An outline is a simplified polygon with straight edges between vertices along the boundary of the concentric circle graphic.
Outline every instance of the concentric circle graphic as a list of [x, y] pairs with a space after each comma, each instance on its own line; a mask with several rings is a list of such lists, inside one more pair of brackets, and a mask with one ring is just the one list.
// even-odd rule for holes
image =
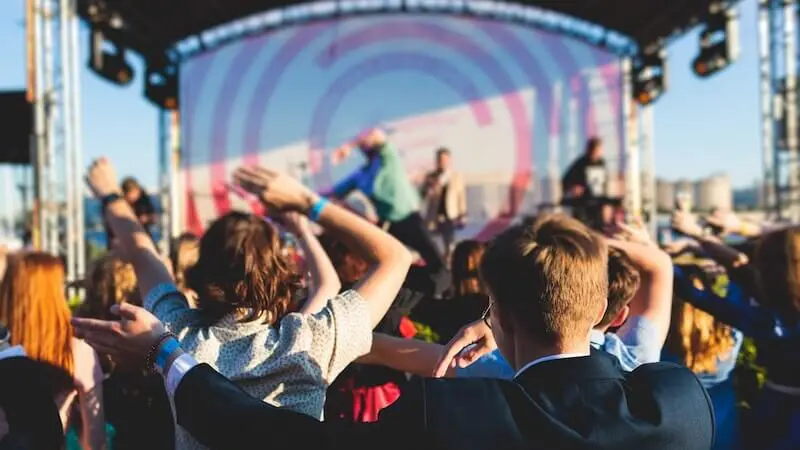
[[304, 178], [318, 189], [326, 189], [362, 163], [358, 156], [339, 167], [330, 165], [330, 151], [368, 126], [380, 125], [390, 130], [390, 140], [400, 150], [410, 177], [417, 179], [432, 166], [434, 149], [444, 145], [453, 151], [457, 168], [468, 181], [469, 235], [488, 238], [515, 217], [533, 210], [538, 204], [557, 202], [559, 174], [581, 150], [587, 136], [602, 136], [612, 170], [622, 171], [621, 85], [618, 57], [570, 38], [509, 23], [466, 17], [397, 14], [353, 17], [294, 26], [235, 42], [187, 61], [181, 71], [183, 166], [188, 228], [199, 234], [210, 221], [229, 210], [253, 208], [226, 191], [224, 183], [238, 164], [263, 163]]

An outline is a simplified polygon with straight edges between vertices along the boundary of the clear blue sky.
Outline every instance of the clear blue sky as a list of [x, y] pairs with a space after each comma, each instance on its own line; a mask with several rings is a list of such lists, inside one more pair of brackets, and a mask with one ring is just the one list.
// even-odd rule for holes
[[[718, 172], [728, 172], [735, 186], [748, 186], [761, 175], [762, 167], [760, 154], [756, 8], [756, 0], [744, 0], [741, 4], [741, 57], [732, 67], [708, 80], [699, 79], [690, 71], [690, 62], [697, 53], [697, 30], [669, 46], [669, 90], [659, 101], [655, 110], [657, 175], [666, 179], [695, 178]], [[157, 177], [157, 110], [143, 99], [141, 79], [137, 79], [127, 88], [119, 88], [101, 80], [87, 70], [82, 57], [82, 91], [84, 151], [87, 162], [98, 155], [109, 155], [127, 173], [135, 174], [148, 186], [155, 186]], [[18, 89], [24, 86], [25, 65], [24, 32], [24, 0], [5, 0], [0, 3], [0, 89]], [[142, 74], [140, 61], [134, 60], [136, 72]], [[85, 29], [80, 44], [85, 45]]]

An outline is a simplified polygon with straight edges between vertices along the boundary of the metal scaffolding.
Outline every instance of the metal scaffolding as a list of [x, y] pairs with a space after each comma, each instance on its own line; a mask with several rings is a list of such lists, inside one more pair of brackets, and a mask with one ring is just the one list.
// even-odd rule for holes
[[764, 187], [763, 196], [765, 209], [778, 219], [784, 219], [796, 222], [800, 219], [800, 149], [798, 145], [798, 118], [797, 71], [797, 29], [796, 25], [798, 10], [796, 0], [759, 0], [759, 43], [763, 165], [764, 169]]
[[85, 271], [85, 233], [82, 173], [82, 152], [80, 114], [79, 50], [78, 41], [79, 23], [76, 0], [29, 0], [28, 8], [29, 44], [32, 48], [34, 75], [29, 88], [33, 95], [35, 115], [35, 138], [32, 143], [32, 157], [35, 182], [34, 227], [34, 245], [41, 250], [66, 257], [68, 282], [82, 279]]

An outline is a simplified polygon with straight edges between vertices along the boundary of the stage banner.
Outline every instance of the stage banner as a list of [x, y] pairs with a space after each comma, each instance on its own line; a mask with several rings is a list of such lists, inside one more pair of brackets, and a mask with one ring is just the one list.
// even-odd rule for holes
[[404, 159], [409, 176], [418, 182], [433, 166], [435, 149], [445, 147], [452, 151], [456, 169], [464, 175], [468, 189], [469, 227], [465, 235], [488, 237], [517, 216], [535, 213], [540, 207], [560, 201], [560, 177], [567, 166], [582, 153], [587, 137], [602, 137], [611, 177], [611, 194], [621, 194], [623, 174], [620, 61], [617, 56], [568, 37], [505, 22], [451, 15], [396, 14], [352, 17], [297, 25], [237, 41], [188, 60], [181, 69], [182, 184], [185, 188], [186, 221], [189, 229], [200, 234], [210, 221], [231, 209], [249, 210], [253, 207], [225, 189], [233, 169], [242, 164], [263, 164], [292, 174], [323, 191], [364, 162], [359, 154], [338, 165], [331, 165], [331, 151], [369, 126], [383, 126]]

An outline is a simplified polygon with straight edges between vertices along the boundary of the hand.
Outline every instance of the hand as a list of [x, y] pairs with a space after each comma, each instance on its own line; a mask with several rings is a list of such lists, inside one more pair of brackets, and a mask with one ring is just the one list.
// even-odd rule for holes
[[86, 181], [96, 198], [101, 198], [108, 195], [121, 192], [118, 184], [116, 172], [112, 164], [105, 157], [101, 157], [93, 162], [89, 168], [86, 177]]
[[700, 237], [703, 235], [703, 231], [696, 218], [689, 213], [680, 211], [676, 211], [672, 216], [671, 221], [671, 225], [673, 229], [689, 237]]
[[643, 245], [652, 246], [656, 245], [640, 219], [637, 218], [633, 224], [627, 224], [620, 222], [617, 223], [617, 235], [615, 238]]
[[234, 176], [235, 183], [246, 191], [257, 196], [271, 209], [282, 212], [295, 211], [306, 213], [316, 201], [317, 196], [307, 187], [288, 175], [258, 166], [246, 167], [242, 166], [235, 171]]
[[280, 221], [288, 231], [298, 238], [310, 232], [310, 223], [307, 217], [297, 212], [289, 212], [284, 214], [280, 217]]
[[117, 321], [108, 321], [92, 319], [73, 318], [72, 322], [76, 337], [83, 339], [100, 353], [109, 355], [121, 362], [133, 365], [142, 364], [157, 341], [166, 331], [164, 325], [154, 316], [143, 308], [126, 303], [111, 306], [111, 312], [121, 318]]
[[335, 166], [339, 164], [348, 158], [352, 152], [352, 144], [345, 144], [334, 150], [331, 156], [331, 164]]
[[722, 229], [724, 234], [739, 232], [742, 228], [744, 224], [736, 214], [730, 212], [728, 213], [718, 211], [707, 217], [705, 221], [712, 225]]
[[447, 373], [448, 369], [452, 367], [467, 367], [482, 356], [494, 351], [497, 347], [492, 331], [483, 319], [482, 319], [462, 327], [459, 331], [447, 345], [436, 365], [433, 376], [439, 378], [444, 377]]
[[664, 246], [664, 251], [671, 255], [676, 255], [685, 251], [690, 251], [699, 250], [699, 247], [695, 241], [688, 239], [681, 239], [669, 243]]

